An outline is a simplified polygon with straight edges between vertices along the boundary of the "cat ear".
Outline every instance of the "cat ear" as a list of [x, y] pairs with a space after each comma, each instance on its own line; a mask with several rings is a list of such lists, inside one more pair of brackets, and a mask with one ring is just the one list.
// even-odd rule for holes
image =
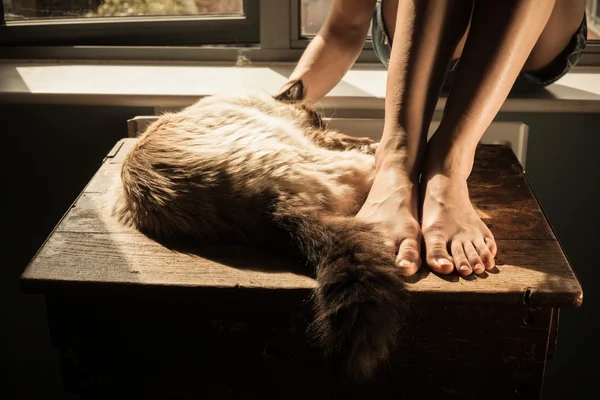
[[274, 97], [275, 100], [286, 102], [296, 102], [301, 101], [305, 98], [304, 88], [303, 84], [301, 80], [297, 80], [289, 87], [284, 91]]

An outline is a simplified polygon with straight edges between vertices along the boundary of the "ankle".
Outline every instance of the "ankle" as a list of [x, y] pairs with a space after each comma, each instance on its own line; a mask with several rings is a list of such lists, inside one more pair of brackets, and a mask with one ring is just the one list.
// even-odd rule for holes
[[387, 177], [395, 176], [397, 180], [407, 182], [414, 184], [418, 183], [419, 177], [418, 169], [414, 168], [414, 163], [410, 163], [406, 158], [400, 155], [388, 155], [377, 160], [376, 161], [376, 175], [383, 176], [389, 176]]
[[389, 171], [404, 176], [409, 180], [413, 182], [417, 182], [419, 177], [420, 169], [418, 166], [420, 158], [416, 155], [411, 154], [406, 147], [401, 148], [393, 147], [388, 147], [380, 145], [377, 150], [375, 156], [376, 167], [377, 173]]
[[453, 180], [467, 180], [472, 171], [476, 146], [467, 145], [458, 142], [450, 143], [441, 143], [438, 141], [432, 143], [433, 139], [428, 145], [426, 159], [424, 169], [424, 176], [430, 176], [436, 174], [441, 174]]
[[449, 198], [461, 197], [465, 195], [468, 197], [468, 188], [467, 181], [458, 175], [447, 174], [442, 172], [434, 172], [433, 171], [424, 173], [421, 183], [422, 196], [427, 199], [433, 199], [442, 205]]
[[428, 180], [435, 176], [442, 176], [452, 181], [467, 181], [472, 169], [468, 163], [459, 162], [446, 159], [442, 159], [440, 160], [428, 161], [423, 170], [423, 176], [422, 180]]

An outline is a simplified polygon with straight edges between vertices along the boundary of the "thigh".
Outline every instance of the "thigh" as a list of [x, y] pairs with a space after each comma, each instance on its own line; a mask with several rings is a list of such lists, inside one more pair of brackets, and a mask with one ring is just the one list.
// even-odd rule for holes
[[[585, 47], [587, 32], [585, 21], [585, 0], [556, 0], [552, 14], [525, 63], [511, 91], [520, 92], [534, 91], [545, 87], [561, 78], [577, 63]], [[444, 93], [450, 90], [454, 79], [455, 71], [462, 53], [462, 49], [469, 30], [457, 48], [455, 54], [455, 60], [451, 66], [443, 89]]]
[[[576, 37], [581, 26], [585, 15], [585, 0], [557, 0], [550, 18], [534, 47], [523, 68], [527, 72], [540, 72], [550, 68], [549, 73], [560, 73], [564, 63], [561, 57], [565, 51], [569, 49], [570, 45]], [[554, 66], [557, 71], [552, 71]]]

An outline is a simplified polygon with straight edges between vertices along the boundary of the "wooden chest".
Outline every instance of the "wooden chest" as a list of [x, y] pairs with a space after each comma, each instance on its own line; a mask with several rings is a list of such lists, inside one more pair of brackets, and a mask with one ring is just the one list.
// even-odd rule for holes
[[455, 398], [540, 398], [546, 363], [556, 351], [559, 308], [580, 306], [583, 292], [513, 153], [508, 147], [483, 145], [478, 149], [475, 167], [469, 182], [472, 199], [482, 218], [494, 233], [498, 243], [497, 269], [480, 277], [437, 276], [425, 268], [408, 284], [413, 300], [408, 323], [392, 361], [374, 382], [357, 385], [343, 385], [332, 381], [320, 351], [307, 343], [306, 324], [311, 318], [309, 295], [315, 281], [298, 273], [296, 263], [261, 252], [227, 245], [176, 252], [118, 224], [110, 214], [110, 205], [123, 156], [137, 139], [120, 140], [105, 159], [101, 167], [55, 229], [21, 277], [25, 292], [45, 294], [52, 342], [60, 351], [62, 373], [66, 388], [86, 398], [145, 398], [244, 399]]

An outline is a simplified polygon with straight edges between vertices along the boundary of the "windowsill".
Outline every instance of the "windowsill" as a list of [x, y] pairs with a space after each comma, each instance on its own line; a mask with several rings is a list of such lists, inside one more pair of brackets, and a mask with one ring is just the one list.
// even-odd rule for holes
[[[0, 103], [95, 105], [164, 107], [181, 107], [189, 105], [200, 97], [216, 93], [252, 89], [275, 93], [284, 82], [293, 68], [293, 64], [276, 64], [243, 66], [196, 64], [134, 63], [123, 64], [58, 62], [50, 63], [24, 62], [0, 62]], [[575, 70], [541, 92], [507, 99], [500, 111], [535, 112], [600, 112], [600, 68], [582, 68]], [[385, 70], [378, 66], [361, 66], [351, 69], [341, 83], [321, 101], [321, 106], [328, 109], [367, 110], [383, 110], [385, 94]], [[442, 110], [446, 99], [441, 97], [436, 109]]]

